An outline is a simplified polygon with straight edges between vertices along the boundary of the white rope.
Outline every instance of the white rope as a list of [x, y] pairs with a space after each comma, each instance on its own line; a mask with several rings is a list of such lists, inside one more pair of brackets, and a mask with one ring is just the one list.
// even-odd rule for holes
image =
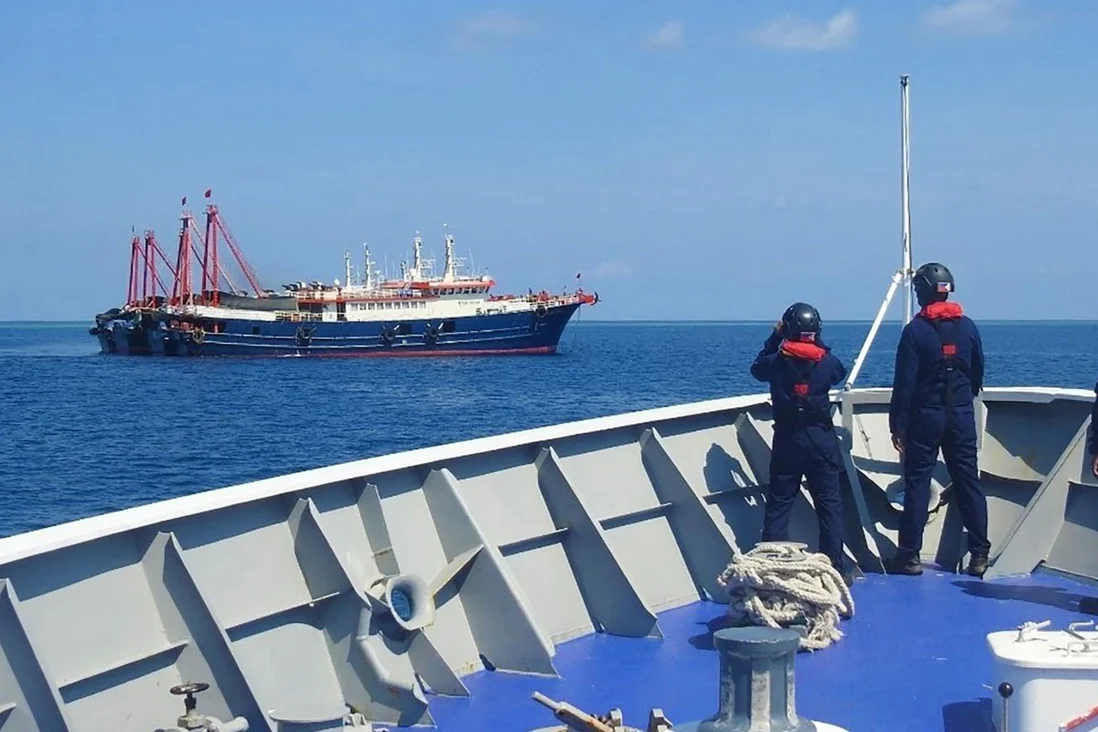
[[728, 591], [730, 600], [728, 613], [733, 623], [785, 627], [792, 624], [805, 625], [807, 630], [800, 642], [800, 648], [810, 650], [823, 649], [844, 636], [838, 627], [840, 618], [851, 618], [855, 612], [853, 598], [841, 575], [831, 564], [825, 554], [807, 552], [795, 545], [777, 542], [760, 544], [747, 553], [735, 553], [731, 563], [718, 578], [718, 583]]

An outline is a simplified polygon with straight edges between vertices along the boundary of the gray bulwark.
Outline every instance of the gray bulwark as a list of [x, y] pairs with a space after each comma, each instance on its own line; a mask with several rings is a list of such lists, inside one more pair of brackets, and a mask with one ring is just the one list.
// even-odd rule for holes
[[9, 583], [3, 580], [0, 584], [0, 728], [17, 732], [29, 732], [33, 730], [70, 730], [64, 703], [58, 694], [56, 682], [52, 681], [30, 642], [19, 616], [19, 601]]
[[[555, 675], [552, 659], [558, 643], [597, 631], [661, 642], [656, 611], [711, 597], [722, 600], [713, 584], [733, 545], [746, 552], [757, 541], [765, 495], [771, 421], [765, 394], [611, 416], [353, 462], [175, 499], [0, 540], [0, 726], [4, 732], [164, 727], [179, 717], [182, 704], [167, 688], [190, 680], [210, 683], [200, 699], [201, 712], [225, 719], [244, 716], [253, 730], [275, 730], [279, 716], [353, 708], [375, 723], [429, 724], [432, 695], [469, 695], [461, 678], [480, 670]], [[1098, 543], [1094, 479], [1084, 473], [1081, 423], [1094, 395], [1081, 390], [989, 389], [983, 398], [989, 412], [982, 456], [985, 486], [998, 502], [991, 519], [993, 536], [1009, 536], [992, 571], [1028, 571], [1039, 562], [1093, 576]], [[844, 439], [854, 477], [849, 529], [862, 531], [856, 554], [871, 561], [889, 557], [897, 516], [886, 495], [898, 467], [887, 443], [887, 390], [853, 390], [846, 419], [854, 434]], [[927, 528], [928, 551], [955, 555], [964, 535], [947, 514]], [[791, 539], [814, 544], [816, 528], [809, 500], [798, 501]], [[1024, 440], [1026, 429], [1040, 430], [1039, 440]]]
[[662, 637], [655, 614], [640, 596], [636, 588], [630, 581], [607, 541], [604, 530], [568, 481], [552, 448], [541, 451], [538, 458], [539, 480], [546, 504], [554, 522], [554, 532], [559, 532], [579, 597], [594, 626], [607, 633], [638, 637]]
[[732, 559], [733, 548], [722, 533], [702, 500], [677, 467], [659, 433], [654, 427], [644, 431], [641, 436], [642, 458], [657, 497], [668, 508], [667, 520], [699, 594], [711, 600], [727, 601], [726, 595], [716, 579]]
[[[1098, 505], [1090, 494], [1094, 489], [1081, 486], [1095, 482], [1089, 468], [1086, 451], [1086, 439], [1090, 424], [1089, 416], [1079, 428], [1025, 508], [996, 555], [985, 577], [989, 579], [1001, 576], [1029, 573], [1041, 563], [1052, 558], [1054, 565], [1084, 576], [1098, 568], [1091, 557], [1098, 538], [1094, 530], [1098, 521], [1093, 512]], [[1055, 557], [1050, 556], [1056, 547], [1060, 547]], [[1065, 526], [1069, 529], [1064, 537]], [[1065, 542], [1062, 537], [1072, 541]]]

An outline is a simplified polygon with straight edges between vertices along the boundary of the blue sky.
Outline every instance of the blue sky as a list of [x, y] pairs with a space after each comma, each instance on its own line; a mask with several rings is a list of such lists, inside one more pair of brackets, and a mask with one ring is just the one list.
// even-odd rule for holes
[[0, 292], [3, 319], [87, 319], [125, 299], [130, 228], [154, 227], [162, 244], [173, 245], [181, 196], [195, 204], [208, 186], [263, 284], [342, 277], [342, 253], [369, 241], [376, 257], [405, 258], [417, 228], [441, 259], [443, 222], [450, 224], [460, 251], [496, 276], [502, 291], [572, 288], [576, 271], [603, 299], [585, 319], [771, 319], [797, 298], [814, 302], [826, 319], [873, 317], [899, 256], [899, 74], [911, 73], [912, 225], [916, 263], [936, 258], [954, 269], [959, 299], [976, 318], [1098, 318], [1093, 265], [1098, 216], [1098, 96], [1095, 92], [1097, 4], [1084, 0], [965, 0], [933, 2], [615, 2], [592, 0], [494, 2], [157, 3], [37, 0], [0, 3], [0, 248], [7, 284]]

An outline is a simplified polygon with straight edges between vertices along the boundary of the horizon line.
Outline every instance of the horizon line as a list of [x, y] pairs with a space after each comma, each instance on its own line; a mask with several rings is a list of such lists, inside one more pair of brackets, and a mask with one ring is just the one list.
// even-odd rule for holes
[[[569, 320], [569, 325], [628, 324], [704, 324], [727, 325], [745, 325], [774, 324], [775, 319], [700, 319], [684, 318], [662, 319], [582, 319], [577, 318]], [[1098, 319], [1092, 318], [1046, 317], [1048, 318], [974, 318], [978, 323], [1098, 323]], [[8, 320], [0, 319], [0, 325], [34, 325], [39, 324], [62, 325], [85, 325], [87, 320], [54, 319], [44, 320]], [[871, 324], [874, 319], [839, 318], [826, 321], [825, 324]], [[884, 319], [881, 324], [899, 324], [903, 322], [898, 319]]]

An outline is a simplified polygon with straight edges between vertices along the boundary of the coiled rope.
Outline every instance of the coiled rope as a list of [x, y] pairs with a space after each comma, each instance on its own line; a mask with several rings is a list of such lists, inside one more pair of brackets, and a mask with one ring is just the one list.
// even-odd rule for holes
[[804, 551], [804, 545], [785, 542], [763, 542], [747, 553], [735, 553], [731, 562], [718, 578], [718, 583], [728, 592], [730, 600], [728, 613], [734, 625], [764, 625], [776, 628], [802, 624], [807, 629], [800, 641], [800, 648], [810, 650], [823, 649], [842, 638], [844, 633], [838, 627], [840, 618], [847, 619], [854, 615], [853, 598], [841, 575], [831, 564], [826, 555]]

